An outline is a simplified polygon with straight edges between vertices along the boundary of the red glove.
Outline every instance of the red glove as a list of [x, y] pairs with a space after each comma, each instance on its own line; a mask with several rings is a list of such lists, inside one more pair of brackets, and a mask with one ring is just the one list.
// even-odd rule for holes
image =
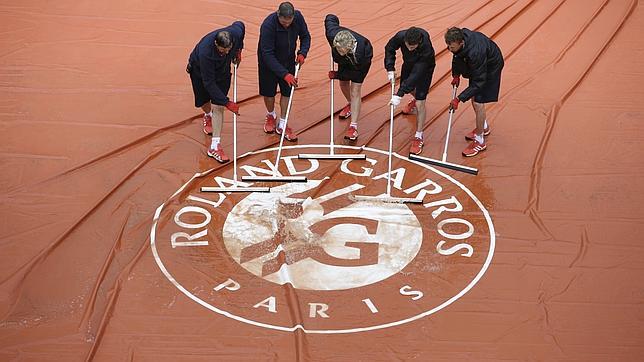
[[454, 98], [450, 103], [449, 108], [451, 110], [457, 110], [458, 106], [458, 105], [460, 101], [458, 98]]
[[458, 87], [460, 84], [460, 76], [454, 76], [451, 82], [451, 85], [454, 86]]
[[242, 49], [239, 49], [234, 59], [233, 60], [234, 63], [238, 65], [241, 63], [242, 57]]
[[298, 62], [301, 67], [305, 62], [305, 56], [302, 54], [298, 54], [296, 60], [297, 64]]
[[297, 87], [298, 85], [298, 80], [291, 74], [289, 73], [284, 76], [284, 80], [286, 81], [289, 86], [293, 87]]
[[338, 76], [336, 71], [329, 71], [328, 74], [328, 78], [331, 79], [338, 79]]
[[234, 102], [230, 101], [224, 106], [227, 108], [227, 109], [236, 114], [239, 115], [239, 108], [240, 108], [238, 104]]

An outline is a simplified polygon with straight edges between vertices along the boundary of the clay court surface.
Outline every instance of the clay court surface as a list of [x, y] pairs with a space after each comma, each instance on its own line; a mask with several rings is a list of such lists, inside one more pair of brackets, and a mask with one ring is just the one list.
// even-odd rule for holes
[[[246, 25], [244, 58], [239, 69], [239, 155], [239, 177], [273, 162], [279, 139], [262, 131], [264, 105], [258, 93], [256, 50], [260, 23], [279, 3], [232, 2], [120, 1], [2, 2], [0, 9], [0, 361], [85, 360], [116, 361], [253, 361], [500, 360], [641, 361], [644, 357], [644, 160], [644, 39], [644, 7], [637, 0], [348, 1], [296, 1], [312, 33], [311, 51], [300, 74], [289, 123], [301, 138], [284, 151], [280, 170], [285, 174], [309, 171], [307, 184], [276, 184], [272, 194], [222, 194], [201, 192], [199, 188], [233, 176], [232, 164], [221, 165], [205, 155], [211, 138], [203, 134], [185, 68], [189, 53], [202, 35], [241, 19]], [[459, 154], [467, 144], [463, 135], [474, 127], [474, 113], [467, 103], [455, 113], [448, 160], [479, 169], [478, 176], [411, 163], [406, 158], [416, 118], [396, 113], [394, 136], [395, 197], [425, 194], [424, 205], [387, 205], [351, 202], [350, 193], [377, 195], [386, 189], [390, 89], [383, 65], [384, 44], [396, 31], [414, 25], [428, 29], [436, 52], [437, 67], [429, 95], [424, 156], [441, 158], [447, 122], [451, 57], [442, 40], [445, 29], [454, 25], [484, 32], [500, 46], [505, 57], [500, 101], [487, 110], [492, 129], [487, 151], [467, 160]], [[335, 141], [346, 153], [366, 153], [372, 161], [320, 161], [317, 165], [296, 159], [299, 152], [328, 152], [329, 132], [329, 47], [324, 38], [323, 18], [333, 12], [344, 25], [368, 37], [374, 45], [373, 65], [363, 87], [363, 114], [357, 143], [344, 144], [345, 121], [335, 120]], [[233, 153], [231, 116], [227, 111], [222, 142], [229, 157]], [[335, 112], [346, 104], [336, 84]], [[267, 257], [277, 244], [287, 252], [280, 257]], [[201, 232], [196, 244], [188, 246], [186, 236]]]

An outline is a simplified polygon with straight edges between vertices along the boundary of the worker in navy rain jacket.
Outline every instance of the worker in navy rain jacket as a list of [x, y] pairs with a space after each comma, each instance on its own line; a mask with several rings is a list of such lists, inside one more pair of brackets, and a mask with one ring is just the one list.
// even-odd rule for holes
[[339, 117], [345, 119], [351, 117], [351, 121], [345, 135], [345, 139], [355, 141], [358, 137], [358, 124], [361, 107], [361, 88], [370, 68], [373, 55], [373, 49], [369, 40], [353, 30], [340, 26], [339, 18], [335, 15], [329, 13], [325, 18], [325, 33], [332, 50], [333, 61], [338, 64], [338, 71], [329, 71], [329, 79], [339, 79], [340, 88], [348, 103], [340, 112]]
[[[297, 138], [289, 126], [285, 128], [286, 122], [285, 118], [292, 87], [297, 87], [297, 80], [294, 76], [296, 62], [302, 67], [309, 51], [311, 38], [304, 18], [300, 11], [296, 10], [290, 2], [284, 2], [279, 5], [277, 12], [270, 14], [263, 22], [260, 28], [260, 34], [257, 54], [258, 58], [259, 92], [263, 97], [267, 112], [264, 127], [266, 133], [276, 133], [281, 135], [284, 130], [284, 139], [294, 142]], [[280, 89], [280, 123], [276, 125], [275, 100], [276, 90], [278, 85]], [[299, 39], [299, 49], [296, 54], [297, 43]]]
[[229, 158], [225, 154], [220, 143], [220, 138], [224, 114], [224, 107], [238, 115], [240, 106], [230, 100], [227, 95], [231, 84], [231, 63], [239, 64], [241, 60], [245, 30], [244, 22], [238, 21], [225, 28], [213, 31], [202, 38], [195, 47], [189, 58], [187, 69], [191, 79], [195, 100], [195, 107], [201, 107], [204, 112], [203, 123], [203, 129], [206, 134], [212, 135], [211, 145], [207, 153], [211, 157], [222, 163], [228, 162]]
[[454, 27], [446, 31], [445, 38], [448, 49], [453, 53], [452, 70], [453, 79], [451, 84], [457, 87], [460, 83], [460, 77], [469, 78], [469, 86], [450, 102], [450, 109], [456, 110], [460, 102], [464, 102], [472, 99], [472, 104], [476, 117], [476, 128], [467, 134], [465, 138], [472, 141], [463, 152], [464, 156], [469, 157], [474, 156], [487, 148], [485, 137], [490, 134], [490, 128], [487, 122], [485, 104], [498, 101], [500, 89], [501, 75], [504, 64], [503, 56], [497, 44], [482, 33]]
[[396, 52], [399, 48], [402, 54], [403, 62], [401, 69], [400, 85], [398, 91], [392, 97], [391, 104], [395, 106], [399, 105], [404, 95], [410, 93], [414, 96], [411, 101], [401, 111], [406, 114], [416, 114], [416, 133], [412, 139], [409, 152], [417, 155], [421, 153], [424, 145], [423, 132], [426, 115], [426, 101], [435, 68], [435, 52], [429, 34], [426, 30], [414, 27], [405, 30], [399, 31], [389, 40], [385, 47], [385, 55], [384, 64], [390, 82], [394, 82], [396, 76], [395, 72]]

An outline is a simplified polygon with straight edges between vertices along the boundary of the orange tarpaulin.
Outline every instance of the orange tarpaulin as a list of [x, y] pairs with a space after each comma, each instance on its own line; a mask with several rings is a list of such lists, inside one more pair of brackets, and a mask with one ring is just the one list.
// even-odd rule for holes
[[[221, 165], [205, 155], [211, 139], [202, 132], [185, 66], [188, 55], [202, 35], [241, 19], [246, 25], [245, 50], [238, 77], [241, 114], [238, 119], [240, 176], [269, 170], [279, 139], [263, 132], [264, 104], [258, 93], [256, 51], [260, 23], [279, 3], [151, 1], [137, 3], [118, 1], [100, 3], [25, 1], [0, 5], [0, 129], [4, 137], [0, 150], [0, 360], [441, 360], [641, 360], [644, 355], [642, 317], [644, 252], [641, 246], [644, 162], [642, 93], [643, 9], [637, 1], [410, 1], [294, 2], [307, 21], [312, 37], [311, 51], [300, 73], [289, 122], [300, 138], [285, 147], [280, 172], [307, 175], [307, 184], [276, 184], [271, 194], [206, 194], [199, 189], [233, 177], [232, 164]], [[384, 45], [395, 32], [413, 25], [430, 31], [437, 64], [428, 98], [424, 156], [440, 159], [447, 125], [451, 57], [442, 38], [450, 25], [481, 31], [497, 42], [505, 57], [500, 100], [487, 108], [491, 129], [486, 151], [471, 159], [459, 154], [468, 145], [463, 136], [474, 127], [474, 111], [463, 103], [455, 114], [448, 160], [480, 169], [478, 176], [427, 167], [406, 160], [416, 116], [395, 114], [393, 174], [386, 175], [390, 90], [383, 64]], [[329, 49], [322, 22], [327, 13], [337, 14], [342, 24], [370, 38], [374, 48], [373, 64], [362, 88], [363, 103], [357, 143], [342, 141], [347, 122], [335, 119], [335, 140], [340, 152], [365, 153], [370, 161], [298, 161], [297, 153], [326, 151], [329, 138]], [[395, 196], [425, 196], [421, 206], [351, 202], [353, 194], [378, 195], [384, 192], [390, 178]], [[232, 156], [232, 124], [227, 112], [221, 143]], [[335, 112], [346, 103], [336, 83]]]

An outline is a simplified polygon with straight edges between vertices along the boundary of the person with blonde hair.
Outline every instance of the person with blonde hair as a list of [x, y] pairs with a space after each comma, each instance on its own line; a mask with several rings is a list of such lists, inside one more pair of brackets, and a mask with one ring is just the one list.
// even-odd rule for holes
[[361, 88], [365, 78], [370, 68], [373, 55], [373, 49], [369, 40], [356, 32], [344, 27], [340, 26], [339, 18], [336, 15], [328, 14], [325, 19], [325, 33], [332, 50], [332, 55], [334, 62], [338, 64], [338, 71], [331, 70], [328, 74], [329, 79], [335, 79], [339, 80], [340, 88], [348, 103], [340, 112], [339, 117], [345, 119], [351, 117], [351, 121], [348, 127], [344, 138], [354, 142], [358, 137], [358, 123], [361, 105]]

